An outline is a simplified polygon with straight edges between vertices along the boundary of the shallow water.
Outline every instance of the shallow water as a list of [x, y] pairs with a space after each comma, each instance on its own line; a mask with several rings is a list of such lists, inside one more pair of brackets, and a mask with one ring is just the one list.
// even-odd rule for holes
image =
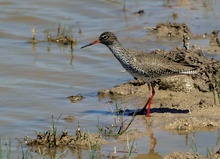
[[[63, 117], [70, 115], [76, 117], [76, 121], [70, 123], [60, 120], [58, 127], [62, 129], [69, 128], [76, 128], [79, 121], [81, 127], [91, 132], [97, 132], [96, 126], [99, 117], [103, 123], [107, 124], [112, 122], [113, 117], [111, 116], [105, 103], [107, 99], [102, 100], [97, 97], [97, 91], [101, 89], [107, 89], [132, 79], [130, 75], [126, 73], [121, 73], [122, 68], [107, 48], [101, 45], [94, 46], [83, 50], [80, 47], [96, 39], [104, 31], [112, 31], [116, 33], [120, 40], [125, 46], [134, 47], [144, 50], [164, 49], [168, 50], [176, 46], [181, 46], [181, 42], [174, 40], [170, 41], [153, 37], [147, 37], [147, 31], [143, 28], [146, 26], [154, 26], [159, 22], [173, 21], [172, 16], [172, 12], [178, 12], [178, 17], [176, 22], [185, 22], [191, 29], [193, 33], [200, 34], [205, 32], [209, 33], [215, 29], [219, 29], [220, 9], [220, 2], [216, 0], [207, 1], [205, 6], [202, 0], [196, 3], [184, 3], [174, 1], [168, 2], [164, 0], [160, 0], [156, 1], [152, 0], [126, 1], [127, 11], [123, 12], [123, 4], [105, 0], [99, 1], [84, 0], [64, 1], [44, 0], [36, 1], [20, 0], [18, 1], [0, 1], [0, 49], [0, 89], [1, 93], [0, 100], [0, 136], [3, 143], [6, 142], [6, 138], [12, 138], [12, 154], [15, 159], [20, 154], [21, 150], [16, 147], [18, 144], [16, 137], [22, 138], [26, 135], [35, 136], [34, 131], [42, 131], [51, 127], [51, 115], [58, 117], [61, 113]], [[45, 40], [44, 30], [56, 21], [56, 25], [52, 27], [52, 33], [56, 35], [57, 22], [67, 26], [73, 26], [73, 35], [77, 40], [77, 44], [74, 48], [74, 56], [72, 62], [70, 48], [55, 44], [39, 43], [34, 46], [26, 42], [31, 38], [31, 29], [36, 26], [37, 39]], [[154, 150], [155, 155], [163, 156], [174, 151], [186, 151], [191, 150], [190, 144], [186, 144], [186, 140], [184, 135], [177, 135], [159, 130], [153, 127], [152, 133], [157, 140], [157, 144]], [[198, 150], [200, 154], [206, 154], [206, 147], [213, 147], [220, 133], [216, 132], [197, 132], [195, 136]], [[142, 154], [147, 154], [150, 150], [150, 139], [148, 135], [145, 138], [137, 139], [137, 152], [134, 156]], [[66, 97], [80, 93], [86, 98], [77, 103], [71, 103]], [[113, 151], [113, 145], [102, 147], [103, 152], [106, 154]], [[132, 13], [141, 9], [145, 9], [145, 14], [142, 16], [133, 15]], [[123, 144], [117, 143], [114, 146], [123, 149]], [[207, 45], [204, 41], [193, 41], [196, 43]], [[78, 33], [79, 28], [83, 31], [82, 35]], [[86, 156], [90, 153], [86, 151], [82, 154]], [[192, 134], [189, 134], [189, 137], [190, 143]], [[72, 158], [70, 153], [67, 158]], [[143, 131], [148, 131], [145, 127]], [[68, 130], [73, 132], [76, 130]], [[170, 146], [166, 146], [168, 142]]]

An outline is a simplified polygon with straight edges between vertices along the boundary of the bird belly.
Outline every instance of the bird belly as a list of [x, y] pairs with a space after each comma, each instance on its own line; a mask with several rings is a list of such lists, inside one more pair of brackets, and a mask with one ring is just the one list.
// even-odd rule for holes
[[129, 63], [130, 64], [122, 64], [122, 65], [132, 76], [142, 80], [145, 81], [150, 81], [151, 79], [151, 75], [146, 72], [144, 72], [144, 70], [138, 68], [133, 66], [133, 65]]

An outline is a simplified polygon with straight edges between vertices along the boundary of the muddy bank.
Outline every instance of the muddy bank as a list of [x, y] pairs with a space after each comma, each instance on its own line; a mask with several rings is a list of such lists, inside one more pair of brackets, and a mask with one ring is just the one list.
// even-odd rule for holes
[[[172, 23], [159, 23], [154, 30], [155, 34], [161, 36], [169, 37], [168, 32], [172, 32], [172, 36], [183, 39], [183, 48], [177, 47], [169, 51], [161, 50], [150, 51], [150, 54], [155, 54], [163, 57], [167, 59], [184, 65], [195, 66], [197, 67], [197, 74], [193, 75], [181, 75], [168, 77], [154, 81], [156, 85], [156, 95], [154, 96], [152, 110], [152, 116], [151, 120], [153, 120], [157, 126], [160, 125], [160, 128], [180, 133], [185, 132], [191, 132], [201, 130], [213, 130], [219, 128], [220, 123], [219, 122], [220, 116], [217, 112], [219, 111], [219, 98], [220, 93], [219, 84], [219, 61], [208, 57], [205, 55], [206, 51], [202, 47], [196, 46], [191, 46], [186, 44], [186, 38], [184, 41], [184, 37], [189, 36], [193, 38], [210, 38], [211, 42], [213, 38], [217, 39], [218, 32], [214, 31], [211, 34], [203, 33], [207, 36], [194, 35], [186, 24]], [[122, 98], [130, 100], [139, 98], [143, 107], [148, 98], [148, 86], [142, 81], [138, 80], [134, 80], [107, 90], [100, 90], [98, 93], [101, 98], [107, 95], [114, 99], [117, 98]], [[209, 50], [210, 48], [218, 46], [210, 42]], [[162, 120], [164, 124], [159, 124]]]
[[[220, 115], [218, 112], [220, 111], [219, 102], [220, 89], [219, 84], [219, 61], [212, 58], [208, 58], [205, 54], [208, 52], [214, 53], [220, 50], [218, 42], [218, 31], [213, 31], [211, 34], [205, 33], [201, 35], [194, 35], [186, 24], [170, 23], [166, 24], [160, 23], [154, 28], [150, 30], [158, 36], [162, 36], [168, 38], [174, 38], [181, 39], [183, 43], [183, 48], [177, 47], [169, 51], [157, 50], [150, 52], [150, 54], [156, 54], [172, 61], [185, 65], [198, 66], [198, 73], [195, 75], [190, 75], [172, 76], [154, 81], [156, 85], [156, 94], [153, 100], [153, 104], [151, 109], [152, 117], [149, 119], [144, 116], [140, 116], [145, 120], [150, 120], [153, 127], [173, 132], [179, 134], [185, 134], [198, 131], [212, 131], [220, 128]], [[119, 98], [126, 99], [130, 101], [141, 101], [137, 109], [141, 109], [144, 105], [148, 98], [148, 86], [143, 81], [137, 80], [133, 80], [126, 83], [119, 85], [107, 90], [100, 90], [98, 93], [101, 98], [107, 95], [112, 99]], [[171, 158], [207, 158], [194, 153], [189, 153], [175, 152], [165, 156], [164, 159]], [[196, 46], [190, 46], [190, 40], [193, 39], [206, 38], [210, 39], [210, 43], [206, 47]], [[209, 154], [213, 157], [219, 157], [219, 151]]]
[[[194, 34], [186, 24], [172, 23], [159, 23], [156, 27], [152, 27], [150, 33], [151, 35], [172, 40], [175, 39], [182, 41], [182, 48], [173, 48], [171, 51], [157, 50], [150, 52], [153, 54], [158, 54], [170, 60], [187, 65], [197, 65], [199, 69], [198, 75], [188, 76], [175, 76], [155, 81], [156, 85], [156, 94], [153, 100], [152, 117], [149, 119], [143, 116], [137, 116], [144, 120], [150, 120], [152, 125], [150, 126], [180, 134], [186, 134], [190, 132], [203, 131], [212, 131], [220, 128], [220, 117], [219, 113], [220, 109], [219, 104], [219, 61], [208, 57], [207, 54], [215, 54], [220, 52], [218, 33], [216, 30], [198, 35]], [[122, 98], [128, 101], [128, 103], [132, 103], [134, 107], [141, 109], [147, 100], [148, 96], [148, 89], [147, 85], [139, 81], [131, 81], [107, 90], [100, 90], [99, 93], [100, 98], [107, 95], [112, 99]], [[219, 158], [219, 151], [213, 151], [206, 157], [199, 155], [194, 152], [185, 153], [179, 152], [175, 152], [165, 156], [164, 158], [208, 158]], [[206, 46], [191, 45], [191, 41], [196, 39], [205, 39], [210, 41]], [[142, 104], [136, 104], [132, 101], [138, 101]]]

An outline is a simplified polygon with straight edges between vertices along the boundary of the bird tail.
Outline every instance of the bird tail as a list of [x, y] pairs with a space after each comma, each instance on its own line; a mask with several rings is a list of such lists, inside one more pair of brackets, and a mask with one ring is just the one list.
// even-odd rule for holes
[[182, 71], [181, 73], [184, 74], [197, 74], [198, 72], [198, 71], [193, 69], [193, 70]]
[[184, 65], [190, 68], [189, 69], [181, 71], [182, 74], [197, 74], [198, 72], [198, 70], [199, 66], [191, 65]]

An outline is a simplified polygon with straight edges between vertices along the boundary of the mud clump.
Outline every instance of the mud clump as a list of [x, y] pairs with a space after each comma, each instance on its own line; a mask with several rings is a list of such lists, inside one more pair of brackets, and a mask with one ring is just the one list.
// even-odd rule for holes
[[89, 147], [89, 145], [99, 145], [98, 140], [98, 139], [102, 137], [100, 135], [90, 134], [83, 132], [82, 132], [79, 130], [76, 131], [76, 135], [74, 136], [69, 134], [67, 130], [61, 132], [63, 133], [60, 135], [58, 135], [54, 133], [50, 130], [49, 130], [45, 133], [40, 133], [40, 132], [35, 135], [37, 135], [36, 139], [27, 140], [27, 145], [30, 146], [34, 146], [43, 145], [48, 148], [56, 147], [60, 147], [70, 145], [75, 146], [73, 145], [85, 147]]
[[101, 144], [103, 140], [101, 135], [97, 134], [91, 134], [84, 132], [80, 131], [80, 128], [78, 128], [75, 135], [71, 135], [67, 130], [62, 131], [61, 135], [58, 135], [56, 131], [52, 129], [49, 130], [44, 133], [38, 132], [36, 133], [36, 137], [35, 139], [31, 139], [27, 137], [24, 139], [26, 144], [27, 144], [30, 149], [35, 149], [42, 152], [42, 150], [49, 152], [51, 148], [57, 148], [61, 149], [65, 147], [72, 148], [74, 148], [73, 149], [78, 147], [87, 149], [90, 147], [94, 147], [97, 149], [99, 149]]
[[84, 99], [84, 97], [80, 94], [76, 94], [78, 95], [72, 95], [68, 97], [67, 97], [70, 101], [72, 103], [76, 103]]
[[[203, 47], [203, 51], [209, 52], [212, 53], [216, 53], [220, 51], [220, 39], [218, 36], [220, 30], [214, 30], [210, 33], [196, 34], [192, 33], [189, 27], [184, 23], [174, 23], [170, 22], [168, 23], [159, 23], [155, 26], [157, 27], [147, 27], [145, 28], [151, 32], [149, 33], [155, 34], [159, 37], [164, 37], [170, 39], [182, 39], [183, 45], [183, 47], [187, 50], [189, 50], [190, 44], [190, 40], [192, 39], [196, 40], [197, 39], [210, 39], [209, 46]], [[196, 46], [195, 44], [194, 46]]]
[[194, 36], [189, 27], [184, 23], [174, 23], [168, 22], [170, 23], [158, 23], [154, 29], [154, 32], [155, 30], [158, 36], [162, 36], [175, 37], [182, 38], [184, 34], [186, 34], [190, 36]]
[[204, 50], [208, 52], [218, 54], [220, 51], [220, 38], [218, 36], [219, 30], [215, 30], [213, 31], [212, 32], [210, 37], [210, 41], [209, 46], [205, 47]]
[[[212, 35], [212, 33], [196, 34], [193, 33], [188, 26], [184, 23], [175, 23], [170, 22], [166, 23], [159, 23], [154, 27], [147, 27], [145, 28], [151, 32], [149, 33], [155, 34], [159, 37], [166, 37], [170, 39], [182, 39], [184, 40], [184, 36], [186, 36], [185, 39], [189, 39], [187, 40], [194, 39], [199, 39], [210, 38]], [[175, 17], [175, 12], [174, 15]]]
[[70, 116], [68, 116], [63, 119], [67, 122], [73, 122], [75, 120], [74, 116], [68, 115]]
[[[205, 92], [213, 91], [214, 90], [218, 92], [219, 95], [219, 90], [218, 86], [219, 82], [219, 61], [212, 58], [211, 59], [204, 56], [203, 51], [200, 49], [192, 49], [188, 51], [187, 51], [183, 48], [178, 48], [178, 47], [168, 52], [163, 51], [159, 51], [155, 52], [155, 53], [160, 55], [169, 60], [185, 65], [189, 65], [197, 66], [198, 68], [198, 73], [195, 75], [190, 75], [194, 82], [193, 83], [194, 87], [200, 91]], [[163, 89], [163, 79], [162, 81], [161, 79], [162, 83], [159, 84], [159, 88]], [[184, 81], [184, 78], [181, 78], [181, 81]], [[192, 82], [191, 84], [190, 88], [192, 86]], [[191, 80], [186, 80], [189, 81]]]
[[[26, 42], [33, 44], [36, 44], [40, 42], [49, 42], [56, 43], [64, 45], [70, 45], [70, 46], [73, 51], [73, 44], [74, 46], [77, 42], [77, 40], [76, 39], [72, 37], [72, 30], [74, 30], [70, 27], [69, 29], [64, 28], [66, 27], [64, 25], [63, 28], [62, 28], [60, 22], [57, 29], [57, 36], [52, 36], [50, 30], [51, 29], [49, 26], [49, 29], [45, 30], [46, 35], [46, 39], [48, 40], [38, 40], [36, 37], [36, 28], [31, 29], [32, 35], [31, 39]], [[62, 29], [62, 33], [61, 30], [61, 28]]]
[[220, 47], [220, 40], [218, 36], [219, 30], [214, 30], [212, 33], [211, 39], [210, 42], [211, 47], [212, 46], [216, 46]]

